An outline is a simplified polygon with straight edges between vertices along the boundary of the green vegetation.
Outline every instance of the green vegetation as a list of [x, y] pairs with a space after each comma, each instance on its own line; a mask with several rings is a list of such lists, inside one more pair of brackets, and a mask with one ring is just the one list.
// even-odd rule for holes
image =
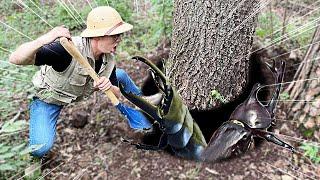
[[306, 127], [304, 123], [301, 123], [298, 128], [298, 129], [302, 134], [304, 137], [308, 138], [312, 138], [317, 130], [318, 130], [318, 127], [317, 126], [311, 127], [313, 128], [307, 127]]
[[[306, 16], [305, 18], [301, 18], [298, 16], [289, 17], [286, 21], [285, 25], [283, 25], [284, 19], [276, 13], [268, 11], [269, 12], [263, 12], [259, 14], [258, 19], [258, 25], [256, 29], [256, 34], [262, 41], [265, 47], [274, 43], [276, 44], [284, 46], [285, 48], [293, 50], [293, 49], [298, 48], [305, 46], [310, 43], [310, 41], [314, 32], [317, 21], [315, 19], [319, 17], [319, 13], [311, 13], [310, 16]], [[307, 50], [305, 48], [301, 50]]]
[[224, 96], [220, 94], [217, 90], [212, 90], [211, 93], [212, 98], [215, 100], [217, 100], [223, 103], [227, 103], [228, 102]]
[[304, 150], [304, 155], [309, 158], [310, 158], [310, 160], [317, 164], [319, 164], [320, 162], [320, 154], [319, 147], [311, 144], [305, 143], [301, 145], [300, 148]]
[[289, 96], [288, 92], [284, 92], [280, 94], [280, 100], [288, 100], [290, 98], [290, 94]]
[[0, 137], [1, 141], [0, 146], [0, 177], [9, 177], [13, 175], [22, 168], [26, 167], [29, 163], [30, 157], [29, 153], [38, 149], [42, 147], [42, 145], [36, 145], [28, 147], [24, 139], [19, 136], [13, 136], [21, 133], [26, 131], [27, 126], [27, 122], [24, 120], [14, 120], [19, 117], [16, 115], [13, 119], [4, 122], [0, 124]]

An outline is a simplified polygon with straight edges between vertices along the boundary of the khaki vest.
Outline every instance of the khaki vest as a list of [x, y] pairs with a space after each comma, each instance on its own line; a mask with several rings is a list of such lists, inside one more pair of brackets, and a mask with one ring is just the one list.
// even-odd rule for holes
[[[44, 101], [50, 103], [60, 105], [66, 105], [73, 102], [88, 98], [94, 91], [93, 84], [93, 80], [88, 74], [81, 66], [76, 60], [72, 59], [72, 60], [68, 68], [62, 72], [58, 72], [54, 70], [51, 66], [43, 65], [40, 69], [34, 76], [32, 81], [37, 91], [35, 96]], [[74, 37], [72, 40], [77, 48], [81, 53], [88, 61], [92, 67], [95, 67], [95, 62], [91, 48], [90, 39], [78, 37]], [[99, 76], [105, 76], [109, 78], [113, 69], [115, 66], [115, 62], [112, 55], [106, 53], [103, 57], [103, 62], [101, 68], [99, 72]]]

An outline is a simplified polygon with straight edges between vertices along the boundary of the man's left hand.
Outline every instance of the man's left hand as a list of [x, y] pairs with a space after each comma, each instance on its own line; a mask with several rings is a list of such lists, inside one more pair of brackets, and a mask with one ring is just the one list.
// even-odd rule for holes
[[104, 76], [100, 77], [98, 82], [95, 81], [94, 84], [94, 88], [98, 89], [102, 91], [105, 91], [110, 89], [115, 95], [118, 98], [120, 98], [120, 91], [118, 87], [117, 86], [113, 86], [110, 81], [109, 79]]
[[104, 76], [103, 76], [99, 78], [99, 80], [94, 82], [94, 87], [97, 88], [102, 91], [105, 91], [111, 88], [112, 85], [109, 79]]

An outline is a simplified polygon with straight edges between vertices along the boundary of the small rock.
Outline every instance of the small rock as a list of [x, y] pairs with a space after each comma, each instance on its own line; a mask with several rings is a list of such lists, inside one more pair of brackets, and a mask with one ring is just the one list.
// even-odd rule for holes
[[231, 179], [236, 180], [243, 180], [244, 178], [244, 176], [240, 175], [236, 175]]
[[250, 163], [249, 168], [250, 169], [256, 169], [257, 167], [254, 163]]
[[289, 57], [289, 59], [297, 59], [298, 56], [296, 52], [295, 51], [291, 51]]
[[282, 175], [281, 178], [281, 180], [293, 180], [293, 178], [291, 176], [287, 175]]
[[310, 110], [309, 115], [313, 117], [315, 117], [320, 115], [320, 111], [319, 108], [313, 107], [311, 107]]
[[75, 131], [69, 128], [64, 128], [63, 130], [67, 133], [72, 135], [75, 134]]
[[320, 98], [318, 99], [316, 99], [313, 103], [312, 101], [312, 106], [318, 108], [320, 108]]
[[277, 180], [281, 179], [280, 178], [278, 175], [270, 174], [267, 175], [268, 179]]
[[89, 172], [86, 172], [82, 175], [81, 180], [88, 180], [92, 179], [88, 173]]
[[219, 171], [218, 173], [217, 171], [213, 169], [208, 169], [210, 168], [206, 167], [205, 170], [212, 174], [217, 175], [219, 175]]
[[319, 77], [320, 75], [320, 68], [317, 68], [316, 73]]
[[305, 124], [304, 122], [304, 126], [308, 129], [311, 129], [315, 127], [315, 123], [313, 119], [309, 119]]
[[303, 111], [306, 113], [309, 113], [310, 109], [310, 104], [306, 104], [304, 108], [303, 107]]
[[283, 124], [282, 125], [280, 129], [281, 132], [288, 132], [290, 130], [287, 124], [285, 123]]
[[[320, 131], [318, 130], [314, 132], [314, 138], [316, 138], [319, 142], [320, 138]], [[319, 123], [319, 125], [320, 125], [320, 124]]]
[[88, 122], [88, 120], [89, 116], [87, 112], [83, 111], [76, 111], [72, 113], [72, 119], [71, 124], [72, 122], [73, 127], [78, 128], [83, 128]]
[[179, 179], [186, 179], [186, 175], [184, 174], [180, 174], [179, 177]]
[[69, 147], [65, 150], [70, 153], [71, 152], [73, 151], [73, 148], [71, 147]]
[[285, 165], [284, 161], [283, 160], [279, 160], [275, 162], [274, 165], [274, 166], [279, 167], [284, 167]]
[[316, 173], [319, 177], [320, 175], [320, 166], [318, 166], [316, 170]]
[[314, 97], [308, 94], [305, 96], [305, 100], [307, 101], [311, 101], [315, 98]]
[[95, 176], [93, 180], [102, 180], [107, 179], [107, 172], [105, 171], [100, 172], [96, 177]]
[[320, 117], [319, 115], [316, 119], [316, 123], [319, 127], [320, 125]]
[[304, 114], [301, 114], [299, 118], [299, 122], [301, 123], [305, 122], [306, 113], [302, 113]]

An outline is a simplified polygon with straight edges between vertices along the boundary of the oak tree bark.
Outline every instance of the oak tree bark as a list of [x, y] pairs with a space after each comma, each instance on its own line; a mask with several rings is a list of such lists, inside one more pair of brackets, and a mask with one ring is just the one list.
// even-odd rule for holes
[[178, 0], [174, 1], [173, 30], [171, 49], [170, 56], [166, 63], [166, 74], [176, 88], [186, 104], [192, 110], [205, 110], [214, 109], [223, 103], [211, 97], [211, 91], [215, 90], [228, 101], [231, 101], [241, 94], [245, 86], [248, 79], [249, 55], [251, 49], [256, 23], [256, 14], [253, 14], [259, 5], [257, 0]]

